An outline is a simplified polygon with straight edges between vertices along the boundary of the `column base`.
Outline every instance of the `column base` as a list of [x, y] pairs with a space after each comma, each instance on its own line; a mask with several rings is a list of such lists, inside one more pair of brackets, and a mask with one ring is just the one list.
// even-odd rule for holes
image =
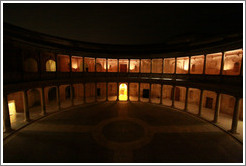
[[210, 121], [213, 123], [218, 123], [218, 120], [212, 120], [214, 121]]
[[11, 128], [5, 128], [4, 134], [5, 133], [9, 133], [13, 131], [15, 131]]
[[31, 122], [31, 119], [25, 119], [24, 122]]
[[228, 132], [230, 132], [232, 134], [240, 134], [235, 130], [228, 130]]
[[43, 116], [47, 115], [47, 113], [45, 112], [41, 112], [40, 115]]

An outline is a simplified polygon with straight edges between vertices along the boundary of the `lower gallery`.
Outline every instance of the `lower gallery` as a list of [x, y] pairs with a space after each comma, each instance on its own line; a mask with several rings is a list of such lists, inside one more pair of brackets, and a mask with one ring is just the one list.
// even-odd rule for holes
[[243, 117], [243, 41], [240, 35], [225, 35], [221, 41], [207, 39], [199, 42], [163, 47], [114, 45], [88, 43], [52, 36], [18, 27], [4, 22], [3, 65], [3, 118], [3, 163], [10, 163], [243, 163]]

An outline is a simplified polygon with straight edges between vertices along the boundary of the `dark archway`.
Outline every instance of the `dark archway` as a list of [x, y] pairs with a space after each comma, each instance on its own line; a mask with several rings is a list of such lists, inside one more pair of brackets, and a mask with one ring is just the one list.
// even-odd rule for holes
[[50, 87], [48, 94], [48, 98], [50, 102], [53, 101], [57, 100], [56, 99], [56, 87], [52, 87], [51, 89]]

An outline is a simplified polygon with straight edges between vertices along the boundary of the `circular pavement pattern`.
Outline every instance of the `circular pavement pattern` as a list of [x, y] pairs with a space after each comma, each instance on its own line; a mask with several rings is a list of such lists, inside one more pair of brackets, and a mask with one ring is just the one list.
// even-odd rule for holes
[[243, 162], [243, 145], [228, 134], [211, 124], [187, 113], [162, 106], [145, 103], [117, 102], [105, 102], [101, 103], [84, 105], [80, 107], [50, 115], [31, 124], [12, 135], [4, 140], [3, 151], [3, 162], [6, 163], [113, 163], [111, 162], [119, 163], [123, 162], [132, 163], [239, 163]]

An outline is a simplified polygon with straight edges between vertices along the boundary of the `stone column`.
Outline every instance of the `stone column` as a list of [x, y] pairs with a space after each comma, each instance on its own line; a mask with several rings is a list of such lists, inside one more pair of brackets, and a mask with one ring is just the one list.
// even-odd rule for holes
[[163, 91], [163, 84], [161, 84], [161, 88], [160, 99], [160, 104], [162, 104]]
[[176, 80], [176, 74], [177, 62], [177, 57], [175, 57], [175, 63], [174, 76], [173, 78]]
[[151, 60], [150, 69], [150, 73], [152, 73], [152, 58]]
[[8, 99], [6, 94], [4, 94], [3, 99], [3, 124], [5, 128], [5, 132], [8, 132], [12, 131], [11, 126], [9, 111], [8, 104]]
[[95, 102], [97, 102], [97, 82], [95, 82]]
[[219, 113], [220, 109], [221, 99], [221, 94], [217, 93], [216, 102], [215, 109], [214, 118], [213, 122], [216, 123], [218, 122]]
[[203, 75], [205, 75], [206, 69], [206, 58], [207, 54], [204, 54], [204, 58], [203, 71]]
[[233, 115], [232, 124], [230, 132], [234, 134], [237, 132], [237, 128], [238, 124], [239, 114], [240, 103], [240, 99], [241, 98], [237, 97], [236, 98], [234, 109]]
[[45, 98], [44, 87], [42, 87], [41, 90], [41, 97], [40, 95], [41, 99], [40, 97], [41, 105], [41, 115], [46, 115], [46, 109], [45, 102]]
[[85, 71], [85, 64], [84, 59], [86, 58], [82, 57], [83, 59], [83, 74]]
[[150, 84], [149, 88], [150, 86], [149, 91], [149, 103], [151, 103], [151, 86], [152, 84], [150, 82], [149, 86]]
[[106, 101], [108, 101], [108, 82], [106, 82]]
[[128, 87], [127, 91], [128, 89], [127, 94], [128, 98], [127, 96], [127, 101], [130, 101], [129, 97], [130, 99], [130, 82], [128, 82]]
[[204, 90], [202, 89], [201, 88], [200, 95], [199, 108], [198, 116], [201, 116], [202, 108], [203, 94]]
[[191, 56], [189, 56], [188, 67], [188, 74], [190, 74], [190, 66], [191, 60]]
[[61, 109], [60, 96], [60, 92], [59, 85], [56, 87], [57, 89], [56, 93], [57, 91], [57, 101], [58, 111], [62, 110]]
[[174, 101], [175, 95], [174, 97], [175, 93], [175, 87], [177, 87], [173, 85], [172, 92], [172, 107], [174, 107]]
[[108, 72], [108, 58], [106, 58], [106, 72]]
[[221, 64], [220, 75], [223, 75], [223, 71], [224, 61], [224, 52], [222, 52]]
[[116, 101], [119, 101], [119, 82], [117, 82], [117, 97]]
[[141, 59], [139, 59], [139, 73], [141, 73]]
[[164, 59], [162, 59], [162, 75], [164, 72]]
[[94, 72], [96, 72], [96, 59], [98, 58], [95, 58], [95, 61]]
[[29, 122], [30, 120], [30, 116], [28, 104], [28, 99], [27, 90], [24, 90], [23, 93], [23, 98], [24, 112], [24, 119], [25, 117], [24, 121]]
[[119, 59], [117, 59], [117, 73], [119, 73]]
[[130, 59], [128, 59], [128, 73], [130, 73]]
[[74, 97], [73, 84], [70, 84], [70, 95], [72, 106], [74, 105]]
[[140, 85], [141, 83], [139, 81], [138, 94], [138, 100], [140, 103]]
[[185, 106], [184, 111], [188, 111], [188, 97], [189, 87], [186, 87], [186, 91], [185, 102]]

